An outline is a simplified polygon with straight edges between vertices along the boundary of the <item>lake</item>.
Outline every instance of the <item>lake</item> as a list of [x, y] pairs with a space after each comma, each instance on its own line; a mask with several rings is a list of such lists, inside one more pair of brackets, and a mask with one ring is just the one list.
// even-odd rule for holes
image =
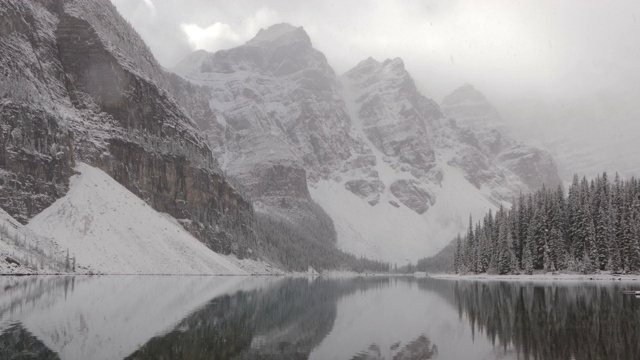
[[406, 277], [366, 277], [331, 279], [319, 278], [241, 277], [106, 276], [78, 277], [39, 276], [35, 277], [0, 277], [0, 359], [527, 359], [640, 359], [640, 300], [621, 291], [640, 289], [640, 283], [616, 282], [516, 282], [448, 280]]

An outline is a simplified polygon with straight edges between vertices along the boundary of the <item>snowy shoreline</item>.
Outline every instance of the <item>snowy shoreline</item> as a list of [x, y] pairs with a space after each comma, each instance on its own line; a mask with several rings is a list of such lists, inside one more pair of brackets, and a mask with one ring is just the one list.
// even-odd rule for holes
[[520, 275], [499, 275], [485, 274], [469, 275], [447, 274], [429, 274], [428, 276], [435, 279], [452, 280], [487, 281], [599, 281], [618, 282], [623, 281], [636, 282], [640, 282], [640, 274], [609, 274], [605, 273], [595, 274], [578, 274], [564, 273], [560, 274], [542, 273], [544, 274]]

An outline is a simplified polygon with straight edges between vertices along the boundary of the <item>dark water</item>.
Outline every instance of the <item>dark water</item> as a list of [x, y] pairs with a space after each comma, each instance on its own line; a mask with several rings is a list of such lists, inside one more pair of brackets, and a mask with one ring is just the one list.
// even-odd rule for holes
[[20, 278], [0, 277], [0, 359], [528, 359], [640, 359], [640, 299], [622, 294], [622, 290], [640, 288], [639, 283], [553, 282], [528, 283], [455, 281], [424, 278], [395, 278], [367, 277], [344, 279], [213, 277], [52, 277]]

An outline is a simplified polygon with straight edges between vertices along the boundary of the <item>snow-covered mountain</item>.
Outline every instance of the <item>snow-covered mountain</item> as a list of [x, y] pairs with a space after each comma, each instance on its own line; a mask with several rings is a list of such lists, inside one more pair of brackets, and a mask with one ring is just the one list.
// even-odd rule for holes
[[[479, 93], [465, 86], [446, 99], [443, 108], [419, 92], [400, 58], [381, 62], [369, 58], [339, 77], [302, 28], [281, 23], [262, 30], [243, 46], [214, 53], [195, 51], [169, 74], [160, 67], [140, 37], [107, 0], [34, 2], [6, 0], [0, 10], [3, 19], [0, 34], [0, 118], [0, 205], [8, 217], [41, 235], [51, 236], [57, 255], [66, 248], [92, 271], [123, 272], [156, 272], [162, 264], [173, 272], [237, 272], [238, 263], [207, 250], [244, 257], [264, 254], [303, 257], [308, 248], [316, 249], [308, 256], [338, 256], [333, 246], [367, 257], [402, 263], [433, 254], [466, 225], [470, 212], [476, 218], [524, 191], [558, 183], [554, 162], [544, 151], [514, 141], [494, 122], [499, 116]], [[146, 251], [159, 255], [138, 260]], [[68, 180], [80, 170], [72, 189]], [[192, 236], [206, 245], [194, 244]]]
[[[320, 52], [315, 49], [304, 29], [286, 24], [279, 24], [260, 31], [254, 39], [239, 47], [210, 54], [198, 50], [174, 68], [177, 73], [192, 84], [186, 85], [176, 78], [172, 80], [173, 92], [182, 104], [191, 104], [187, 109], [205, 134], [224, 171], [246, 187], [260, 211], [281, 216], [284, 221], [314, 221], [314, 215], [304, 206], [315, 201], [330, 215], [336, 230], [338, 247], [355, 254], [404, 263], [434, 253], [467, 224], [469, 212], [477, 218], [486, 211], [510, 200], [521, 191], [526, 192], [546, 184], [555, 187], [559, 182], [553, 160], [543, 151], [517, 142], [491, 124], [474, 126], [458, 125], [455, 116], [447, 117], [436, 103], [419, 93], [401, 59], [379, 61], [367, 59], [342, 76], [336, 75]], [[454, 97], [445, 108], [453, 113], [464, 105]]]

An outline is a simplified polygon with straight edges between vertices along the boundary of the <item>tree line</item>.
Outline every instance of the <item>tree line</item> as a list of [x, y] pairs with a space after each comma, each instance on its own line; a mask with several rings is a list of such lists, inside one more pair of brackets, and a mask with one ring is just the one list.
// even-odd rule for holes
[[474, 225], [470, 217], [467, 235], [456, 237], [453, 259], [453, 268], [456, 273], [530, 274], [536, 271], [572, 271], [584, 273], [592, 273], [605, 270], [615, 273], [636, 272], [640, 270], [640, 182], [634, 178], [622, 181], [617, 173], [612, 183], [605, 172], [590, 181], [575, 176], [566, 196], [561, 186], [554, 190], [544, 188], [526, 196], [521, 194], [510, 210], [501, 207], [494, 215], [491, 211]]
[[256, 211], [256, 230], [258, 237], [258, 252], [288, 271], [306, 272], [310, 267], [319, 272], [330, 270], [343, 271], [385, 273], [390, 271], [390, 264], [386, 262], [359, 257], [342, 251], [336, 246], [337, 234], [332, 220], [320, 206], [313, 201], [309, 201], [299, 205], [312, 214], [313, 221], [291, 221], [284, 217], [271, 213]]

